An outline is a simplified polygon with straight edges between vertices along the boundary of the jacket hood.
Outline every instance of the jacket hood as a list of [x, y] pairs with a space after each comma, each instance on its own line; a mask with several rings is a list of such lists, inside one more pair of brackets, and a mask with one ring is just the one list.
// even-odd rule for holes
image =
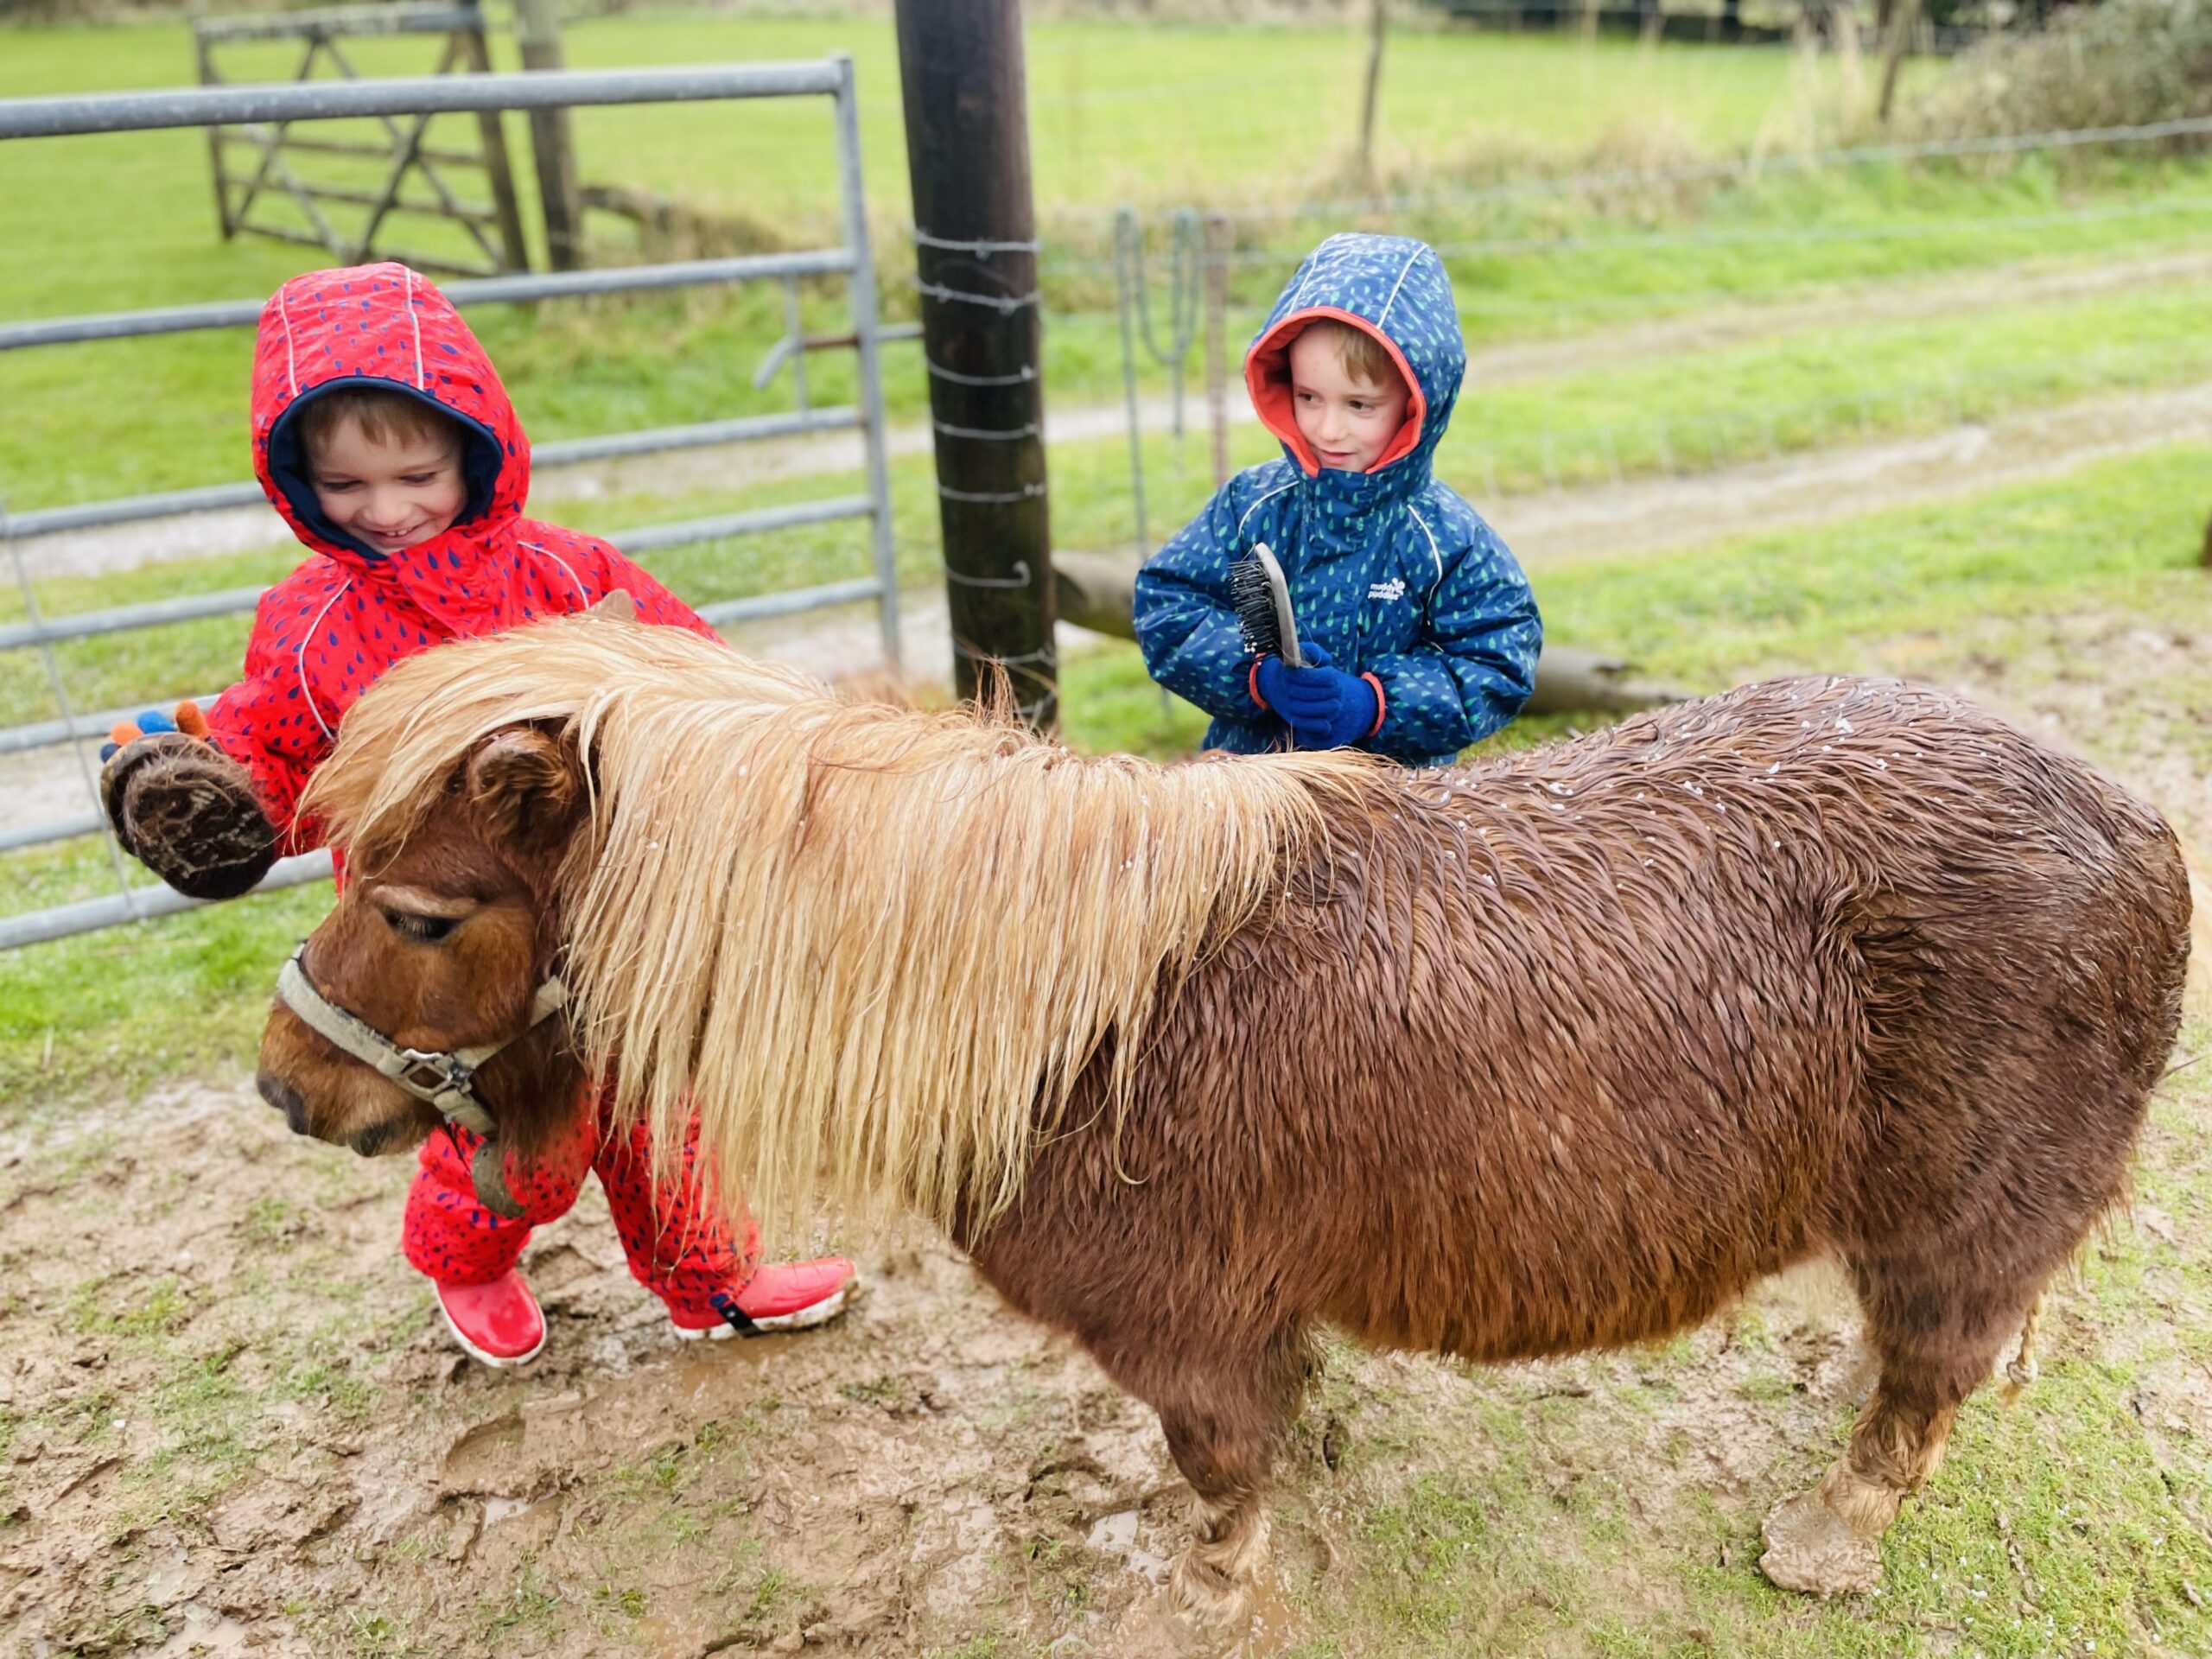
[[[486, 556], [506, 550], [529, 491], [531, 452], [509, 398], [481, 346], [448, 298], [429, 280], [401, 264], [386, 264], [310, 272], [285, 282], [262, 309], [256, 344], [251, 409], [256, 474], [268, 498], [302, 543], [359, 574], [405, 580], [404, 571], [436, 572], [440, 588], [467, 579]], [[336, 528], [321, 511], [311, 486], [296, 414], [315, 397], [343, 385], [377, 386], [416, 398], [452, 417], [468, 436], [462, 465], [467, 499], [454, 524], [440, 535], [397, 555], [384, 556]]]
[[[1446, 429], [1465, 369], [1465, 350], [1447, 273], [1433, 249], [1414, 238], [1344, 232], [1327, 239], [1302, 263], [1281, 293], [1247, 354], [1244, 374], [1254, 409], [1307, 480], [1325, 481], [1330, 493], [1355, 508], [1406, 498], [1429, 482], [1435, 449]], [[1360, 327], [1382, 343], [1412, 391], [1405, 423], [1376, 463], [1363, 474], [1330, 473], [1325, 475], [1297, 427], [1291, 394], [1288, 358], [1291, 343], [1306, 325], [1325, 317]]]

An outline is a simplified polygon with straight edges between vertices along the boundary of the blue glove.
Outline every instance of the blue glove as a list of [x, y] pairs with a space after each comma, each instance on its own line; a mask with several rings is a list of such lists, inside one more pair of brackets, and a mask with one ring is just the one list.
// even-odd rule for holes
[[[1313, 674], [1308, 668], [1292, 669], [1278, 655], [1270, 654], [1259, 658], [1254, 677], [1260, 700], [1269, 709], [1287, 720], [1294, 707], [1298, 706], [1301, 689], [1299, 677]], [[1319, 648], [1306, 647], [1309, 653]]]
[[1321, 750], [1355, 744], [1375, 726], [1379, 707], [1375, 688], [1363, 678], [1334, 668], [1325, 648], [1307, 645], [1303, 651], [1307, 664], [1293, 669], [1272, 654], [1260, 661], [1255, 676], [1261, 696], [1290, 726], [1298, 747]]

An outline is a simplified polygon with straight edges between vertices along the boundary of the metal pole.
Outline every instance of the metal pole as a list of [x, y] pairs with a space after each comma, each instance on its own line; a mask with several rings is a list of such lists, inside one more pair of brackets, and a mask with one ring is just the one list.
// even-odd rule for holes
[[1218, 490], [1229, 475], [1228, 447], [1226, 320], [1229, 264], [1228, 255], [1231, 248], [1232, 227], [1225, 215], [1215, 213], [1206, 219], [1205, 255], [1205, 366], [1211, 441], [1211, 454], [1214, 486]]
[[[233, 239], [235, 229], [230, 208], [228, 181], [226, 173], [222, 133], [218, 127], [206, 129], [220, 232], [226, 241]], [[201, 20], [196, 14], [194, 19], [194, 46], [200, 84], [218, 84], [221, 79], [213, 67], [208, 40], [200, 27]]]
[[836, 67], [824, 60], [784, 64], [732, 65], [456, 77], [438, 76], [175, 88], [162, 91], [0, 99], [0, 138], [58, 137], [89, 133], [499, 109], [541, 110], [586, 106], [835, 94]]
[[[575, 270], [584, 264], [582, 215], [569, 112], [565, 107], [535, 110], [529, 116], [550, 267], [556, 271]], [[524, 68], [531, 73], [559, 72], [565, 67], [555, 0], [516, 0], [516, 32]]]
[[1027, 137], [1024, 59], [1019, 0], [898, 0], [896, 10], [925, 365], [928, 372], [957, 693], [974, 697], [1003, 669], [1024, 718], [1042, 730], [1058, 724], [1057, 663], [1039, 371], [1040, 298]]
[[1137, 348], [1133, 316], [1141, 292], [1141, 231], [1133, 207], [1124, 207], [1116, 216], [1115, 226], [1115, 262], [1118, 324], [1122, 349], [1125, 410], [1129, 444], [1132, 497], [1138, 559], [1146, 560], [1155, 550], [1149, 541], [1142, 443], [1141, 411], [1137, 378]]
[[[901, 665], [897, 572], [887, 467], [887, 429], [882, 390], [878, 319], [878, 298], [866, 212], [855, 79], [849, 56], [835, 55], [841, 78], [834, 98], [841, 192], [845, 218], [846, 250], [851, 263], [848, 298], [853, 319], [869, 498], [872, 503], [871, 546], [880, 591], [879, 613], [886, 662], [896, 671]], [[794, 353], [794, 379], [803, 407], [806, 397], [802, 351]], [[795, 334], [798, 321], [793, 285], [791, 317]]]
[[[33, 582], [9, 520], [4, 499], [0, 499], [0, 538], [17, 582], [30, 628], [36, 636], [44, 624]], [[60, 715], [64, 722], [73, 721], [73, 710], [51, 640], [41, 636], [36, 639], [39, 654]], [[71, 744], [73, 758], [91, 805], [105, 829], [106, 818], [98, 784], [81, 742]], [[120, 851], [112, 836], [105, 836], [104, 846], [120, 900], [128, 906], [133, 892]]]
[[[458, 307], [723, 283], [841, 275], [852, 270], [847, 251], [837, 248], [603, 269], [557, 275], [524, 274], [460, 281], [445, 285], [445, 294]], [[255, 326], [265, 300], [251, 299], [0, 325], [0, 351], [160, 334]]]

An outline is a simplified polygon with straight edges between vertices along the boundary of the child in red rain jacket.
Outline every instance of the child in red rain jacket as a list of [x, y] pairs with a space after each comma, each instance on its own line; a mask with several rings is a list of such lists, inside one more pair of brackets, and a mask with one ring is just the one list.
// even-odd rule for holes
[[[211, 844], [188, 824], [155, 834], [118, 812], [118, 775], [145, 747], [137, 730], [119, 728], [105, 791], [127, 847], [175, 885], [205, 897], [243, 890], [278, 852], [304, 852], [320, 841], [318, 827], [295, 820], [295, 807], [353, 702], [392, 663], [432, 645], [583, 609], [617, 589], [630, 595], [639, 620], [712, 633], [702, 620], [607, 543], [521, 516], [530, 481], [529, 445], [491, 361], [452, 305], [435, 286], [402, 264], [388, 264], [302, 275], [280, 288], [261, 315], [251, 387], [255, 469], [269, 499], [313, 555], [262, 599], [246, 651], [244, 677], [199, 720], [188, 705], [181, 723], [247, 769], [266, 822], [215, 836], [232, 873], [173, 869], [177, 848]], [[574, 1134], [555, 1154], [505, 1172], [523, 1218], [507, 1221], [479, 1204], [469, 1166], [479, 1140], [461, 1128], [429, 1138], [407, 1205], [402, 1247], [409, 1262], [432, 1279], [443, 1314], [465, 1350], [493, 1367], [527, 1362], [544, 1344], [545, 1320], [516, 1265], [531, 1230], [571, 1208], [587, 1169], [599, 1173], [634, 1276], [664, 1300], [677, 1334], [687, 1338], [818, 1325], [839, 1312], [855, 1276], [847, 1260], [760, 1266], [757, 1230], [734, 1245], [686, 1145], [675, 1186], [654, 1190], [652, 1150], [641, 1128], [615, 1133], [599, 1100], [580, 1101]]]

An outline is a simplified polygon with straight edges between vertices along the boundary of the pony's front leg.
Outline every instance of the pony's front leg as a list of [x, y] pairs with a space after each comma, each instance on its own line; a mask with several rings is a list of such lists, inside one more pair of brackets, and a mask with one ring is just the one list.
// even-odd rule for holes
[[1209, 1636], [1235, 1636], [1249, 1620], [1259, 1576], [1268, 1561], [1270, 1522], [1267, 1503], [1273, 1457], [1301, 1396], [1310, 1360], [1303, 1333], [1285, 1333], [1260, 1348], [1187, 1356], [1173, 1381], [1171, 1397], [1154, 1397], [1169, 1451], [1197, 1497], [1194, 1538], [1174, 1568], [1169, 1585], [1176, 1610]]

